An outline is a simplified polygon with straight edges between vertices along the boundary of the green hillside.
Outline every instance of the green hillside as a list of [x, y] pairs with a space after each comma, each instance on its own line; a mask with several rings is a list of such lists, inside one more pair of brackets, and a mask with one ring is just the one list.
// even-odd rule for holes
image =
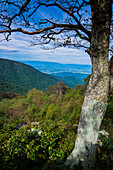
[[57, 79], [60, 79], [58, 80], [63, 82], [70, 87], [73, 88], [78, 84], [84, 85], [83, 84], [83, 82], [77, 78], [73, 76], [62, 77], [56, 76]]
[[[4, 59], [0, 59], [0, 80], [8, 83], [12, 83], [14, 85], [18, 85], [17, 89], [18, 87], [19, 89], [19, 85], [22, 89], [27, 89], [27, 91], [28, 91], [33, 88], [38, 88], [36, 89], [41, 90], [45, 91], [48, 87], [49, 86], [53, 85], [58, 83], [59, 80], [58, 80], [53, 76], [46, 74], [42, 73], [39, 71], [35, 69], [31, 66], [24, 64], [20, 62]], [[4, 89], [0, 89], [2, 90], [4, 91]], [[7, 89], [5, 87], [3, 88]], [[8, 85], [4, 85], [6, 86]]]
[[17, 93], [23, 95], [27, 93], [29, 91], [27, 89], [23, 88], [20, 86], [16, 85], [12, 83], [7, 82], [0, 80], [0, 91], [8, 92], [12, 92]]

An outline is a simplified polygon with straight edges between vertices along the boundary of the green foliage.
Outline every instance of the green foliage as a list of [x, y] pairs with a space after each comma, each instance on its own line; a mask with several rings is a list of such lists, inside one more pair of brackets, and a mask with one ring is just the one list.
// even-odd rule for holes
[[102, 146], [97, 148], [97, 152], [96, 165], [96, 170], [105, 169], [105, 170], [107, 169], [111, 169], [113, 160], [113, 143], [111, 138], [107, 138], [106, 136], [101, 136], [101, 140]]
[[[43, 92], [34, 88], [35, 89], [30, 90], [26, 97], [18, 96], [12, 99], [3, 99], [0, 103], [0, 160], [2, 164], [1, 168], [4, 170], [8, 169], [12, 170], [18, 169], [20, 170], [24, 168], [25, 170], [29, 169], [34, 170], [38, 169], [42, 170], [51, 169], [67, 169], [63, 166], [63, 163], [69, 155], [72, 150], [74, 146], [80, 114], [82, 105], [84, 98], [84, 94], [85, 88], [83, 85], [80, 89], [80, 85], [79, 88], [72, 89], [68, 89], [65, 93], [60, 96], [54, 93]], [[103, 145], [98, 148], [97, 158], [97, 162], [96, 166], [102, 169], [104, 165], [109, 167], [111, 166], [113, 151], [113, 135], [112, 120], [113, 98], [113, 94], [111, 94], [108, 101], [108, 108], [106, 112], [105, 117], [102, 124], [102, 129], [105, 129], [110, 135], [110, 139], [102, 138]], [[35, 122], [39, 121], [39, 125], [31, 125], [31, 122]], [[42, 134], [40, 136], [37, 130], [42, 130]]]
[[63, 82], [58, 82], [58, 85], [54, 85], [50, 87], [49, 87], [47, 92], [51, 94], [56, 94], [60, 96], [61, 96], [66, 93], [67, 90], [68, 92], [69, 88], [68, 86], [67, 88]]
[[108, 105], [106, 113], [104, 119], [108, 119], [108, 117], [110, 121], [111, 120], [113, 124], [113, 92], [112, 92], [109, 97], [108, 100]]
[[[42, 134], [42, 140], [44, 148], [46, 148], [47, 146], [48, 150], [49, 158], [54, 159], [59, 158], [65, 159], [69, 154], [72, 150], [74, 145], [75, 139], [74, 139], [76, 135], [76, 130], [77, 130], [74, 126], [64, 123], [61, 121], [53, 121], [47, 120], [42, 124], [40, 128], [41, 128], [43, 133]], [[68, 151], [67, 149], [68, 146]]]
[[38, 113], [38, 109], [36, 105], [34, 104], [30, 104], [32, 105], [29, 105], [27, 110], [29, 117], [30, 120], [32, 121], [37, 120]]
[[[0, 81], [0, 91], [4, 91], [2, 92], [2, 96], [6, 97], [5, 98], [9, 98], [7, 96], [11, 95], [10, 96], [12, 95], [10, 94], [9, 93], [9, 92], [12, 93], [10, 92], [19, 94], [23, 95], [27, 94], [28, 90], [27, 89], [16, 84], [15, 84], [1, 80]], [[1, 96], [0, 99], [2, 99]]]
[[112, 142], [113, 144], [113, 92], [112, 92], [109, 97], [108, 100], [108, 106], [103, 120], [102, 124], [102, 128], [106, 130], [110, 135]]
[[109, 138], [108, 138], [104, 136], [103, 135], [101, 139], [102, 141], [102, 146], [100, 148], [97, 159], [97, 165], [98, 169], [111, 169], [113, 161], [113, 93], [111, 93], [108, 99], [108, 106], [103, 120], [101, 128], [108, 132], [109, 134]]
[[55, 104], [50, 104], [48, 107], [46, 114], [46, 118], [52, 119], [53, 120], [57, 119], [59, 115], [58, 116], [59, 112], [59, 109], [60, 111], [59, 107], [54, 105]]
[[[40, 128], [42, 129], [42, 135], [38, 135], [37, 128], [33, 133], [30, 129], [34, 127], [29, 126], [21, 128], [18, 130], [13, 131], [13, 135], [12, 133], [9, 138], [3, 147], [2, 154], [2, 160], [4, 167], [7, 167], [10, 163], [10, 168], [16, 166], [16, 168], [20, 168], [19, 167], [18, 161], [20, 164], [21, 159], [25, 160], [25, 167], [23, 168], [28, 168], [27, 162], [31, 161], [31, 165], [34, 165], [32, 161], [36, 161], [36, 165], [35, 166], [40, 167], [52, 160], [59, 159], [65, 160], [68, 155], [69, 157], [69, 155], [73, 148], [75, 139], [76, 131], [75, 127], [65, 124], [61, 122], [45, 121], [45, 122], [41, 124]], [[14, 161], [16, 159], [17, 164], [15, 166]], [[36, 128], [35, 126], [34, 129]], [[32, 169], [34, 168], [33, 166]]]

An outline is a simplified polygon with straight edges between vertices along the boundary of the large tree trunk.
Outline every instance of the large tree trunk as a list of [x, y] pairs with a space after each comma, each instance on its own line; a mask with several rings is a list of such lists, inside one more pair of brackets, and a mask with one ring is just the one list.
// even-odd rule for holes
[[92, 18], [92, 33], [90, 51], [90, 55], [92, 63], [92, 76], [89, 82], [86, 93], [84, 101], [82, 108], [81, 115], [79, 123], [77, 137], [74, 150], [73, 150], [71, 154], [67, 159], [65, 163], [65, 165], [70, 166], [68, 167], [72, 168], [80, 162], [83, 168], [84, 169], [88, 170], [92, 167], [93, 167], [95, 159], [97, 142], [101, 123], [107, 107], [107, 101], [109, 90], [109, 67], [108, 63], [109, 43], [110, 28], [111, 14], [111, 0], [91, 0]]

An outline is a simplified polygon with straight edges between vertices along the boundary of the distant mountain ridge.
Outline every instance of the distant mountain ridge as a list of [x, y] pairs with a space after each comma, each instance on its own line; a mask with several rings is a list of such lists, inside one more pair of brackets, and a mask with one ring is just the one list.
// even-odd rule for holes
[[15, 85], [17, 85], [21, 87], [22, 88], [27, 89], [27, 91], [28, 91], [33, 88], [36, 88], [43, 91], [47, 89], [48, 87], [58, 83], [59, 80], [56, 78], [54, 76], [43, 73], [35, 69], [31, 66], [24, 64], [20, 62], [15, 61], [6, 59], [0, 59], [0, 80], [4, 82], [11, 83]]
[[30, 89], [35, 88], [39, 90], [43, 90], [44, 91], [48, 89], [48, 87], [53, 85], [58, 84], [59, 81], [63, 81], [67, 86], [74, 87], [78, 84], [82, 84], [82, 81], [81, 81], [75, 77], [69, 77], [69, 76], [64, 78], [62, 77], [57, 77], [43, 73], [37, 70], [31, 66], [23, 63], [11, 60], [5, 59], [1, 59], [0, 57], [0, 90], [3, 91], [8, 92], [8, 91], [22, 94], [26, 94]]
[[[38, 61], [20, 61], [23, 63], [28, 64], [32, 66], [38, 70], [45, 73], [50, 74], [64, 72], [74, 73], [78, 73], [85, 74], [85, 79], [87, 76], [87, 75], [91, 74], [92, 65], [91, 67], [91, 65], [87, 65], [73, 64], [63, 64], [54, 62]], [[69, 76], [71, 76], [70, 74]]]
[[79, 82], [81, 80], [83, 84], [83, 81], [89, 74], [76, 73], [68, 72], [60, 72], [56, 73], [52, 73], [51, 75], [56, 76], [57, 78], [57, 76], [65, 78], [63, 77], [76, 77], [74, 78], [79, 79]]

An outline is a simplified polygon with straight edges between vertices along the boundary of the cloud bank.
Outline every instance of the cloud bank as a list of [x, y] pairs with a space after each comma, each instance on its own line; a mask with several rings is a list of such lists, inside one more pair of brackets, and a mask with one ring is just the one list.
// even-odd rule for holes
[[[19, 61], [19, 60], [23, 61], [27, 60], [28, 61], [45, 61], [62, 63], [69, 64], [91, 64], [89, 56], [83, 50], [74, 48], [75, 49], [69, 48], [63, 48], [65, 47], [58, 48], [54, 50], [44, 50], [38, 45], [34, 46], [30, 46], [29, 44], [32, 39], [32, 37], [28, 35], [24, 35], [20, 33], [13, 33], [10, 38], [13, 40], [9, 41], [1, 41], [0, 44], [0, 58], [12, 59], [13, 60]], [[1, 35], [1, 39], [3, 38]], [[48, 46], [50, 46], [49, 44]]]

